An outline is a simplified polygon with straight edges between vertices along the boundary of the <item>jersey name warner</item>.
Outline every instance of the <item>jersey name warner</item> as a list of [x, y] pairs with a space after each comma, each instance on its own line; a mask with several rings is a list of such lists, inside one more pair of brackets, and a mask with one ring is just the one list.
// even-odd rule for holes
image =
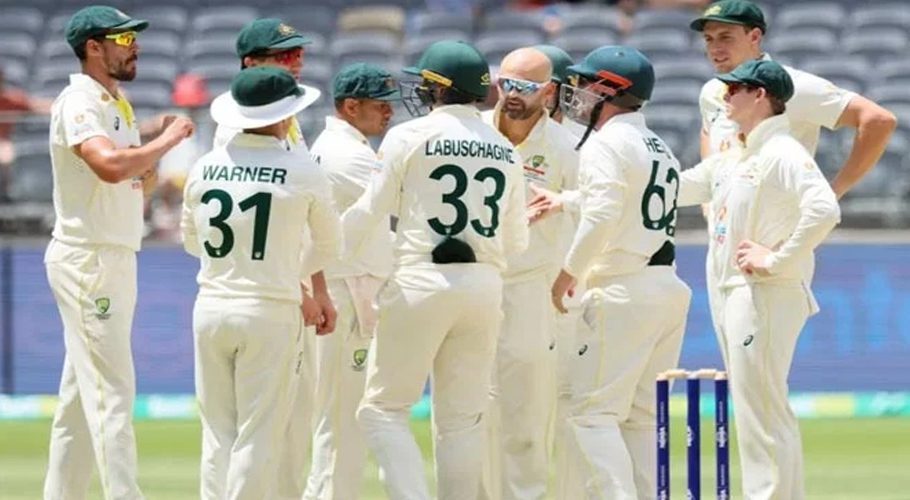
[[205, 165], [203, 168], [203, 180], [218, 181], [243, 182], [256, 182], [278, 184], [285, 184], [287, 172], [285, 168], [250, 166], [237, 166]]
[[488, 143], [474, 140], [461, 140], [443, 139], [428, 141], [425, 145], [425, 156], [432, 156], [478, 157], [490, 159], [512, 162], [513, 149], [501, 145]]

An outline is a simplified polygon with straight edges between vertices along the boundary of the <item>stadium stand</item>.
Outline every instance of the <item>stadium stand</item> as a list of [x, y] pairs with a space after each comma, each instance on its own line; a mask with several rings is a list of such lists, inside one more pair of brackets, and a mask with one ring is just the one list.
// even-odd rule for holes
[[[560, 46], [576, 59], [602, 44], [624, 43], [638, 47], [654, 61], [658, 80], [653, 102], [644, 109], [652, 125], [687, 166], [698, 162], [698, 92], [714, 71], [704, 58], [702, 39], [687, 28], [693, 12], [672, 10], [643, 10], [630, 18], [611, 7], [598, 4], [561, 4], [535, 10], [494, 10], [479, 16], [468, 15], [466, 5], [412, 0], [332, 0], [324, 1], [264, 0], [253, 5], [225, 0], [160, 0], [153, 5], [135, 0], [109, 2], [153, 23], [154, 28], [140, 35], [141, 56], [137, 81], [125, 85], [141, 119], [173, 107], [169, 97], [175, 77], [192, 72], [205, 78], [212, 96], [224, 91], [239, 67], [234, 48], [235, 35], [242, 25], [258, 15], [279, 17], [308, 35], [314, 42], [307, 47], [302, 80], [324, 91], [323, 101], [300, 118], [306, 136], [310, 141], [322, 130], [324, 113], [331, 113], [329, 89], [332, 75], [342, 64], [362, 60], [378, 63], [393, 71], [415, 60], [430, 43], [442, 39], [472, 40], [495, 68], [502, 56], [516, 47], [546, 42]], [[856, 2], [848, 0], [806, 1], [760, 0], [768, 18], [769, 32], [765, 45], [773, 58], [829, 79], [837, 85], [866, 94], [892, 110], [902, 122], [879, 166], [843, 202], [846, 222], [854, 213], [864, 217], [885, 210], [884, 223], [909, 222], [910, 191], [907, 181], [910, 170], [910, 63], [904, 54], [910, 33], [910, 3], [895, 1]], [[61, 34], [67, 19], [85, 0], [35, 0], [28, 2], [0, 0], [0, 60], [8, 83], [51, 98], [67, 83], [68, 75], [78, 67]], [[21, 153], [16, 165], [15, 196], [18, 201], [49, 201], [45, 122], [43, 128], [28, 123], [16, 127], [15, 136]], [[818, 154], [819, 163], [830, 177], [848, 153], [851, 134], [824, 132]], [[402, 110], [394, 122], [409, 118]]]

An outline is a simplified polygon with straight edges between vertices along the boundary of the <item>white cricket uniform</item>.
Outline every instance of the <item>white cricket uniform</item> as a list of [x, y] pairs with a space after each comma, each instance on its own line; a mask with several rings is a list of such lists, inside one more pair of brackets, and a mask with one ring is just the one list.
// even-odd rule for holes
[[[444, 500], [474, 498], [479, 491], [484, 449], [484, 423], [497, 335], [501, 322], [502, 277], [508, 258], [524, 251], [528, 243], [524, 186], [518, 154], [497, 131], [483, 122], [477, 108], [467, 105], [447, 105], [436, 108], [426, 116], [396, 126], [388, 132], [380, 148], [381, 169], [366, 192], [343, 216], [345, 233], [358, 238], [347, 243], [355, 256], [367, 251], [366, 235], [389, 214], [399, 217], [394, 248], [396, 267], [379, 296], [379, 320], [368, 358], [366, 391], [357, 416], [380, 466], [388, 495], [393, 499], [423, 500], [430, 499], [420, 452], [407, 424], [411, 406], [421, 398], [427, 375], [431, 374], [438, 498]], [[474, 249], [476, 263], [433, 264], [432, 257], [434, 248], [449, 236], [460, 239]]]
[[[804, 497], [802, 474], [802, 455], [797, 421], [789, 406], [787, 379], [798, 335], [808, 317], [818, 311], [806, 277], [814, 262], [813, 252], [839, 220], [839, 210], [834, 192], [807, 150], [790, 132], [787, 116], [776, 116], [761, 122], [748, 136], [743, 145], [723, 155], [715, 155], [682, 174], [679, 202], [681, 206], [709, 202], [715, 215], [708, 253], [709, 276], [716, 277], [712, 314], [718, 327], [718, 336], [729, 376], [742, 470], [744, 497], [750, 500], [784, 498], [798, 500]], [[736, 251], [739, 243], [747, 239], [772, 249], [768, 276], [744, 275], [736, 265]]]
[[135, 441], [131, 420], [135, 395], [135, 378], [131, 349], [131, 328], [137, 296], [136, 252], [140, 249], [143, 227], [143, 195], [141, 179], [135, 178], [113, 184], [102, 181], [72, 149], [93, 137], [107, 137], [119, 149], [140, 146], [138, 127], [129, 104], [123, 97], [114, 97], [99, 83], [86, 74], [74, 74], [52, 106], [49, 143], [53, 173], [53, 196], [56, 219], [53, 236], [45, 255], [48, 280], [59, 310], [64, 328], [65, 355], [58, 402], [52, 426], [48, 470], [44, 490], [45, 499], [74, 499], [86, 497], [92, 474], [92, 463], [96, 464], [105, 498], [130, 499], [143, 498], [138, 486]]
[[587, 277], [588, 290], [583, 301], [584, 310], [577, 334], [578, 356], [572, 365], [573, 401], [568, 422], [567, 476], [557, 498], [571, 499], [588, 498], [623, 499], [652, 498], [656, 489], [655, 393], [654, 380], [659, 372], [677, 366], [691, 295], [689, 288], [677, 277], [673, 263], [675, 226], [676, 192], [679, 186], [679, 163], [662, 140], [647, 128], [643, 114], [634, 112], [613, 116], [583, 145], [580, 157], [581, 221], [563, 268], [575, 277]]
[[[306, 327], [302, 342], [303, 356], [298, 379], [298, 393], [295, 399], [287, 432], [280, 451], [278, 494], [279, 498], [299, 500], [306, 489], [306, 469], [312, 437], [312, 420], [314, 409], [314, 400], [316, 369], [316, 336], [314, 327]], [[295, 117], [283, 143], [286, 149], [296, 151], [302, 154], [309, 154], [300, 129], [299, 123]], [[217, 125], [213, 142], [213, 149], [225, 147], [240, 131], [234, 128]], [[312, 289], [309, 282], [310, 276], [305, 276], [303, 280], [309, 289]]]
[[190, 172], [185, 190], [182, 226], [185, 249], [202, 260], [197, 280], [200, 288], [194, 311], [195, 376], [203, 433], [200, 498], [206, 499], [251, 499], [276, 498], [281, 450], [295, 398], [302, 353], [301, 280], [319, 270], [339, 255], [342, 243], [339, 217], [333, 209], [325, 176], [304, 151], [287, 151], [284, 142], [274, 137], [240, 133], [223, 148], [216, 149], [199, 159]]
[[[490, 417], [488, 421], [488, 462], [480, 498], [501, 499], [540, 499], [546, 494], [556, 403], [556, 314], [550, 303], [550, 286], [558, 271], [565, 249], [563, 241], [565, 220], [572, 210], [570, 206], [565, 212], [552, 215], [531, 225], [529, 245], [526, 251], [509, 259], [504, 279], [503, 298], [503, 321], [498, 340], [496, 362], [492, 380]], [[544, 113], [521, 143], [514, 147], [523, 160], [523, 171], [526, 185], [531, 183], [555, 192], [571, 191], [577, 195], [578, 163], [577, 140], [568, 130]], [[499, 108], [483, 113], [484, 121], [498, 129]], [[567, 198], [567, 204], [577, 209], [577, 196]], [[525, 187], [527, 197], [533, 196], [529, 187]]]
[[[367, 446], [356, 420], [356, 411], [364, 393], [366, 358], [377, 316], [373, 303], [380, 287], [392, 270], [392, 241], [389, 225], [380, 221], [372, 230], [373, 234], [365, 242], [363, 251], [356, 255], [346, 255], [324, 271], [338, 317], [334, 334], [316, 338], [316, 387], [312, 463], [304, 498], [315, 500], [342, 500], [359, 498], [366, 459]], [[333, 116], [327, 116], [325, 128], [311, 148], [312, 156], [324, 170], [330, 184], [336, 210], [342, 213], [361, 197], [378, 167], [378, 158], [365, 136], [348, 122]], [[355, 239], [351, 234], [344, 239]]]

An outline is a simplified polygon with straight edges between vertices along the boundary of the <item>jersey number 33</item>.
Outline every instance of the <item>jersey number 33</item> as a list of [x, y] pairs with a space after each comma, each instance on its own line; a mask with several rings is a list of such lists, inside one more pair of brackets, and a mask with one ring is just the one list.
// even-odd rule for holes
[[[442, 195], [441, 203], [451, 206], [455, 212], [455, 220], [451, 223], [444, 223], [438, 216], [426, 220], [433, 231], [443, 236], [454, 236], [464, 231], [470, 222], [471, 228], [480, 236], [490, 238], [494, 237], [499, 224], [499, 202], [504, 193], [506, 185], [505, 177], [502, 171], [493, 167], [486, 167], [477, 171], [472, 178], [474, 182], [469, 181], [468, 175], [462, 167], [452, 164], [444, 164], [433, 170], [428, 177], [439, 182], [444, 178], [449, 177], [454, 178], [454, 186], [451, 191]], [[474, 188], [473, 184], [477, 183], [485, 185], [492, 180], [493, 192], [483, 198], [483, 204], [490, 210], [489, 224], [485, 224], [480, 218], [469, 219], [469, 212], [468, 207], [462, 199], [468, 190]]]

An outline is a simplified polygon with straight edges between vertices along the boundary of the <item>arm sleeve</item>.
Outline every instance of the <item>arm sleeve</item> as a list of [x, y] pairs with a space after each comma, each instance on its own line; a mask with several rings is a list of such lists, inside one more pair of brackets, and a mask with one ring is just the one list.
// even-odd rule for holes
[[343, 242], [340, 219], [332, 203], [328, 182], [321, 171], [317, 171], [312, 192], [313, 197], [308, 212], [308, 227], [311, 241], [304, 253], [301, 271], [301, 280], [323, 270], [325, 266], [340, 257]]
[[192, 183], [188, 181], [184, 189], [182, 210], [180, 228], [181, 226], [181, 234], [185, 251], [191, 255], [198, 258], [201, 254], [201, 248], [199, 244], [198, 236], [193, 211], [193, 206], [191, 206], [194, 202], [190, 194]]
[[88, 95], [80, 92], [71, 92], [65, 99], [61, 106], [61, 122], [64, 133], [65, 146], [72, 148], [93, 137], [99, 136], [110, 137], [103, 125], [103, 115], [99, 104], [91, 101]]
[[831, 129], [835, 128], [840, 117], [850, 101], [856, 94], [837, 86], [825, 79], [809, 73], [791, 71], [791, 75], [794, 76], [795, 94], [787, 103], [788, 113], [791, 123], [800, 122], [807, 122]]
[[357, 256], [367, 243], [375, 225], [387, 221], [388, 215], [398, 216], [398, 211], [402, 181], [406, 167], [406, 156], [409, 152], [405, 141], [398, 135], [391, 132], [384, 140], [380, 148], [379, 155], [382, 159], [372, 174], [370, 183], [363, 194], [343, 215], [341, 219], [345, 234], [350, 235], [350, 239], [346, 243], [345, 255]]
[[712, 184], [713, 170], [717, 161], [717, 154], [693, 167], [683, 171], [680, 175], [680, 186], [677, 203], [677, 206], [682, 207], [695, 205], [710, 202], [712, 195]]
[[583, 196], [579, 226], [563, 267], [570, 274], [576, 277], [583, 276], [596, 256], [601, 252], [618, 227], [622, 216], [626, 183], [622, 166], [619, 157], [610, 146], [594, 142], [582, 148], [581, 162], [584, 166], [581, 177], [581, 191]]
[[529, 244], [529, 229], [525, 210], [526, 204], [525, 182], [521, 170], [521, 160], [518, 160], [513, 166], [507, 185], [508, 192], [507, 203], [502, 215], [504, 224], [503, 245], [504, 252], [507, 257], [518, 255], [525, 251]]
[[792, 192], [798, 197], [800, 215], [796, 227], [789, 237], [768, 258], [768, 269], [772, 274], [806, 257], [820, 244], [840, 220], [840, 210], [833, 190], [813, 160], [806, 155], [804, 164], [800, 165], [789, 161], [781, 160], [771, 173], [786, 191]]
[[572, 147], [565, 152], [563, 161], [564, 165], [563, 170], [562, 189], [558, 196], [563, 205], [563, 210], [572, 216], [577, 221], [581, 205], [581, 193], [578, 187], [580, 164], [579, 155]]

